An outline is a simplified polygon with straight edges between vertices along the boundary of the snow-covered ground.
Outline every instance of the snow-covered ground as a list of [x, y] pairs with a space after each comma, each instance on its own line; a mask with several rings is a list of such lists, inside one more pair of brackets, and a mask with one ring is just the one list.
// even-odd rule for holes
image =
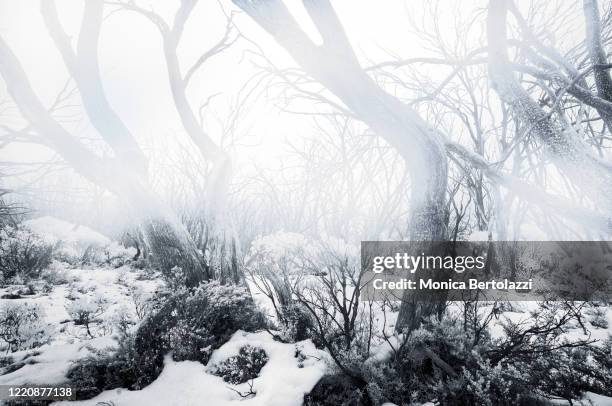
[[23, 351], [11, 354], [16, 361], [23, 360], [25, 365], [13, 372], [0, 376], [0, 385], [24, 385], [28, 384], [39, 385], [59, 385], [67, 381], [65, 376], [74, 360], [85, 357], [91, 353], [91, 349], [102, 349], [114, 346], [114, 341], [110, 336], [91, 339], [86, 342], [77, 342], [70, 344], [48, 345], [33, 350]]
[[[293, 344], [285, 344], [274, 341], [268, 332], [248, 333], [237, 331], [231, 340], [213, 353], [208, 366], [195, 362], [173, 362], [170, 356], [166, 358], [163, 372], [152, 384], [139, 391], [120, 389], [104, 392], [93, 399], [72, 404], [94, 405], [103, 401], [111, 401], [118, 405], [202, 405], [219, 406], [243, 402], [248, 405], [292, 406], [302, 404], [304, 394], [308, 393], [324, 373], [326, 368], [325, 353], [319, 350], [309, 341]], [[66, 382], [65, 376], [73, 361], [91, 354], [91, 349], [112, 348], [115, 344], [112, 330], [107, 329], [106, 320], [110, 326], [113, 319], [122, 312], [134, 313], [130, 290], [137, 289], [146, 292], [152, 292], [158, 288], [158, 282], [140, 278], [140, 272], [123, 267], [118, 269], [65, 269], [70, 283], [56, 286], [47, 294], [38, 294], [17, 299], [0, 299], [0, 303], [37, 303], [45, 310], [45, 317], [50, 329], [52, 338], [50, 343], [38, 348], [10, 354], [15, 362], [23, 360], [25, 365], [13, 372], [0, 376], [0, 385], [47, 384], [60, 384]], [[246, 344], [263, 349], [270, 358], [259, 375], [253, 382], [253, 389], [258, 394], [247, 399], [242, 398], [237, 392], [247, 392], [248, 384], [231, 385], [209, 372], [211, 366], [231, 356], [238, 354], [239, 349]], [[76, 297], [103, 297], [109, 305], [100, 317], [101, 321], [92, 328], [95, 338], [88, 338], [82, 325], [76, 327], [65, 309]], [[300, 364], [295, 355], [297, 345], [307, 359]], [[0, 294], [10, 292], [15, 287], [6, 287]]]
[[[194, 362], [173, 362], [170, 356], [166, 357], [164, 370], [154, 383], [139, 391], [129, 391], [121, 389], [106, 391], [90, 400], [78, 402], [59, 402], [55, 404], [97, 405], [101, 402], [112, 402], [117, 405], [150, 406], [148, 405], [205, 406], [247, 405], [252, 406], [298, 406], [302, 404], [304, 394], [308, 393], [325, 372], [326, 365], [322, 351], [316, 349], [310, 341], [293, 344], [285, 344], [274, 341], [268, 332], [248, 333], [237, 331], [228, 342], [214, 352], [207, 366]], [[239, 349], [247, 344], [264, 350], [269, 358], [258, 377], [253, 380], [252, 387], [256, 395], [248, 398], [243, 398], [238, 392], [245, 393], [249, 391], [249, 383], [234, 385], [224, 382], [222, 378], [208, 373], [212, 366], [238, 353]], [[295, 345], [300, 346], [302, 351], [307, 357], [300, 368], [295, 355]]]
[[[302, 404], [304, 394], [309, 393], [317, 382], [328, 370], [330, 362], [326, 353], [318, 349], [308, 340], [297, 343], [282, 343], [275, 341], [269, 332], [248, 333], [238, 330], [229, 341], [213, 352], [207, 365], [192, 361], [174, 362], [170, 354], [166, 357], [162, 373], [153, 383], [141, 390], [114, 389], [106, 391], [87, 401], [55, 403], [89, 405], [107, 404], [119, 406], [130, 405], [179, 405], [222, 406], [236, 404], [259, 406], [297, 406]], [[23, 303], [39, 306], [43, 311], [50, 339], [48, 343], [38, 348], [10, 353], [13, 365], [22, 364], [17, 370], [0, 368], [0, 385], [49, 384], [67, 383], [66, 374], [75, 361], [89, 355], [96, 350], [112, 349], [116, 344], [114, 338], [117, 321], [121, 316], [138, 324], [142, 315], [138, 315], [136, 298], [151, 295], [162, 287], [160, 279], [128, 265], [113, 268], [110, 264], [83, 269], [56, 262], [49, 269], [62, 277], [60, 282], [43, 287], [43, 281], [38, 282], [34, 294], [24, 293], [24, 286], [14, 285], [0, 289], [0, 296], [21, 298], [0, 299], [0, 306]], [[60, 244], [65, 253], [80, 254], [91, 245], [119, 251], [126, 249], [106, 237], [85, 227], [79, 227], [51, 218], [31, 220], [27, 225], [55, 244]], [[233, 385], [213, 374], [215, 365], [237, 354], [246, 344], [264, 350], [269, 358], [258, 377], [247, 383]], [[495, 338], [504, 335], [501, 323], [506, 318], [516, 322], [530, 319], [530, 312], [537, 308], [534, 302], [513, 302], [511, 309], [500, 314], [490, 325], [490, 332]], [[88, 334], [86, 327], [75, 323], [69, 309], [76, 303], [102, 303]], [[269, 298], [258, 291], [251, 279], [250, 286], [256, 304], [267, 316], [274, 317], [274, 312]], [[389, 312], [384, 315], [378, 313], [373, 322], [380, 328], [392, 333], [397, 312]], [[602, 343], [609, 337], [610, 329], [588, 324], [589, 337]], [[587, 392], [583, 404], [612, 406], [612, 398]], [[390, 342], [378, 342], [369, 361], [381, 360], [388, 354]], [[571, 339], [585, 338], [582, 326], [575, 325], [566, 335]], [[612, 310], [607, 309], [603, 317], [612, 327]], [[490, 307], [482, 306], [481, 312], [490, 311]], [[297, 349], [304, 357], [296, 357]]]
[[[0, 306], [9, 303], [21, 303], [38, 304], [44, 311], [46, 320], [52, 333], [51, 345], [55, 345], [80, 341], [86, 333], [81, 326], [75, 326], [71, 323], [67, 308], [71, 302], [81, 298], [102, 298], [106, 308], [92, 328], [97, 331], [96, 335], [105, 335], [101, 330], [109, 327], [115, 317], [127, 312], [134, 318], [134, 305], [130, 291], [135, 289], [145, 294], [150, 294], [159, 288], [160, 282], [153, 280], [142, 279], [141, 274], [126, 267], [115, 269], [106, 268], [90, 269], [66, 269], [62, 270], [63, 277], [69, 279], [68, 283], [54, 286], [50, 293], [38, 293], [34, 295], [25, 295], [17, 299], [0, 299]], [[16, 287], [8, 286], [0, 290], [0, 296], [9, 293], [15, 292]]]
[[[138, 273], [125, 268], [103, 269], [67, 269], [63, 270], [65, 276], [70, 282], [54, 286], [50, 293], [41, 293], [16, 299], [0, 299], [0, 306], [20, 303], [37, 304], [43, 309], [50, 339], [49, 343], [35, 349], [21, 351], [9, 354], [15, 362], [23, 361], [26, 365], [13, 372], [0, 376], [0, 385], [10, 384], [14, 385], [33, 384], [58, 384], [66, 381], [65, 375], [74, 360], [87, 356], [91, 349], [103, 349], [113, 347], [115, 343], [110, 326], [113, 318], [124, 312], [133, 313], [133, 305], [129, 290], [136, 288], [148, 293], [157, 289], [158, 283], [150, 280], [141, 280]], [[100, 320], [91, 327], [95, 338], [88, 337], [83, 326], [76, 326], [67, 312], [68, 305], [79, 297], [103, 297], [108, 306], [100, 316]], [[0, 295], [14, 291], [15, 287], [9, 286], [0, 290]]]

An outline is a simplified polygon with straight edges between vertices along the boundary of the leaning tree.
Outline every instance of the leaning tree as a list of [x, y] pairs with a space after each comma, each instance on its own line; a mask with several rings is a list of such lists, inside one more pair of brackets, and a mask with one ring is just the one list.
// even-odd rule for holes
[[[301, 27], [282, 0], [232, 0], [283, 47], [302, 69], [297, 80], [295, 72], [276, 71], [294, 89], [304, 76], [322, 85], [340, 104], [320, 93], [296, 89], [331, 106], [336, 112], [363, 122], [377, 135], [385, 139], [403, 158], [411, 180], [409, 200], [411, 208], [408, 234], [411, 240], [425, 242], [449, 239], [447, 191], [450, 158], [463, 171], [475, 171], [496, 188], [503, 187], [518, 197], [593, 229], [599, 234], [609, 234], [611, 172], [609, 163], [596, 155], [588, 144], [559, 111], [564, 108], [567, 95], [571, 95], [600, 114], [600, 120], [607, 122], [610, 104], [605, 98], [606, 78], [602, 71], [608, 69], [602, 49], [596, 2], [585, 1], [585, 15], [587, 19], [587, 42], [592, 64], [579, 73], [553, 48], [543, 45], [520, 16], [516, 8], [507, 0], [492, 0], [488, 7], [487, 26], [488, 45], [471, 51], [462, 59], [411, 58], [365, 67], [361, 64], [338, 17], [329, 0], [304, 0], [303, 4], [323, 42], [319, 45], [314, 43]], [[448, 65], [454, 69], [451, 74], [427, 99], [430, 103], [444, 105], [438, 95], [448, 91], [444, 88], [467, 66], [488, 64], [488, 77], [502, 101], [503, 125], [529, 135], [529, 143], [534, 139], [546, 148], [546, 152], [563, 177], [588, 196], [593, 205], [577, 206], [563, 197], [546, 192], [540, 187], [524, 180], [520, 173], [503, 171], [503, 163], [488, 162], [482, 143], [473, 150], [454, 140], [452, 136], [424, 119], [413, 107], [417, 101], [408, 101], [390, 93], [374, 79], [378, 69], [391, 66], [395, 69], [416, 62]], [[423, 317], [439, 309], [439, 304], [423, 304], [415, 294], [403, 298], [397, 328], [415, 328]], [[528, 40], [518, 46], [533, 65], [511, 61], [508, 55], [508, 40], [506, 36], [506, 11], [512, 9], [521, 27], [521, 33]], [[543, 109], [515, 75], [518, 70], [548, 82], [551, 98], [549, 112]], [[584, 78], [591, 73], [596, 75], [597, 91], [589, 90]], [[490, 104], [489, 98], [482, 97], [473, 104]], [[470, 187], [482, 189], [482, 178], [477, 182], [471, 182]], [[474, 114], [478, 127], [483, 126], [482, 117]], [[481, 189], [478, 204], [485, 206]], [[516, 131], [515, 145], [523, 142]], [[451, 114], [464, 115], [450, 106]], [[411, 86], [411, 82], [402, 82], [403, 87]], [[485, 229], [484, 215], [480, 226]]]
[[[141, 225], [146, 240], [165, 273], [180, 267], [185, 274], [187, 286], [196, 286], [200, 281], [214, 278], [236, 282], [241, 280], [236, 261], [227, 261], [220, 267], [211, 267], [178, 217], [151, 187], [148, 171], [148, 159], [118, 112], [114, 110], [105, 93], [98, 60], [98, 46], [105, 7], [104, 0], [85, 1], [79, 33], [75, 48], [60, 22], [54, 1], [40, 1], [41, 10], [46, 27], [78, 91], [82, 106], [90, 123], [113, 153], [111, 158], [104, 157], [89, 148], [63, 126], [36, 94], [27, 75], [18, 59], [4, 40], [0, 38], [0, 71], [10, 95], [26, 122], [26, 129], [37, 134], [45, 145], [53, 149], [79, 174], [89, 181], [105, 188], [126, 201]], [[230, 19], [223, 37], [212, 48], [203, 53], [193, 66], [184, 74], [181, 70], [176, 51], [185, 23], [197, 1], [183, 1], [178, 9], [172, 27], [151, 12], [145, 13], [160, 29], [173, 99], [184, 128], [203, 158], [213, 163], [215, 184], [203, 198], [212, 201], [223, 195], [223, 187], [227, 183], [229, 163], [227, 155], [198, 124], [186, 95], [190, 77], [210, 58], [230, 46], [237, 39], [232, 33]], [[221, 246], [235, 256], [234, 243], [231, 234], [220, 236]], [[140, 10], [133, 2], [111, 3], [116, 7]], [[20, 129], [6, 128], [7, 133], [21, 133]]]

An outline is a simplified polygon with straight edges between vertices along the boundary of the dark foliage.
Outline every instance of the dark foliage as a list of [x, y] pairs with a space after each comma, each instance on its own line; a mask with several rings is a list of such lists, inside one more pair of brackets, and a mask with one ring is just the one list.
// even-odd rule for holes
[[224, 381], [233, 384], [241, 384], [257, 377], [262, 369], [268, 361], [268, 357], [265, 350], [248, 345], [240, 348], [238, 355], [230, 357], [224, 361], [215, 366], [212, 372], [215, 375], [222, 377]]
[[0, 270], [3, 282], [11, 282], [15, 277], [19, 276], [25, 280], [38, 277], [41, 271], [51, 263], [54, 247], [48, 244], [37, 235], [24, 227], [18, 226], [6, 226], [0, 229]]
[[334, 375], [327, 375], [320, 379], [310, 393], [304, 396], [304, 406], [372, 406], [373, 404], [365, 388], [353, 379], [343, 374], [336, 374]]
[[[77, 387], [77, 398], [82, 399], [91, 398], [104, 390], [122, 387], [132, 389], [141, 389], [156, 379], [163, 369], [163, 357], [171, 351], [175, 360], [190, 360], [206, 363], [212, 351], [227, 341], [236, 330], [254, 331], [264, 327], [264, 319], [257, 311], [246, 289], [242, 287], [221, 285], [217, 281], [203, 284], [193, 292], [181, 291], [164, 299], [156, 311], [145, 319], [134, 336], [125, 333], [119, 341], [119, 348], [115, 352], [102, 351], [79, 361], [72, 367], [67, 376], [73, 386]], [[263, 359], [254, 355], [259, 365]], [[256, 371], [261, 370], [262, 364]]]
[[296, 342], [311, 338], [316, 340], [316, 336], [312, 319], [309, 313], [298, 304], [290, 304], [282, 308], [280, 317], [281, 321], [283, 339], [284, 339], [290, 342]]
[[136, 386], [141, 387], [147, 385], [159, 375], [163, 366], [163, 356], [171, 351], [175, 360], [189, 360], [207, 363], [211, 352], [221, 346], [238, 330], [255, 331], [265, 327], [265, 320], [256, 308], [248, 290], [243, 287], [232, 285], [222, 285], [217, 282], [202, 283], [194, 292], [183, 291], [173, 295], [157, 312], [145, 319], [137, 332], [135, 340], [137, 350], [136, 367], [142, 374]]
[[67, 375], [71, 385], [76, 388], [76, 399], [88, 399], [93, 397], [105, 390], [121, 387], [132, 388], [138, 381], [140, 372], [135, 367], [136, 352], [134, 346], [134, 340], [132, 336], [128, 334], [122, 334], [118, 340], [118, 348], [115, 350], [100, 350], [85, 358], [76, 361], [74, 366], [70, 369]]
[[612, 361], [610, 343], [602, 346], [593, 346], [590, 340], [567, 340], [564, 335], [579, 313], [574, 304], [541, 304], [537, 314], [532, 314], [529, 323], [504, 323], [505, 336], [494, 340], [487, 334], [475, 335], [473, 330], [458, 321], [447, 318], [442, 321], [432, 320], [425, 322], [420, 329], [411, 332], [400, 342], [395, 344], [389, 358], [375, 363], [369, 363], [357, 368], [351, 364], [351, 374], [361, 376], [368, 382], [367, 390], [374, 403], [414, 404], [435, 400], [442, 405], [539, 405], [549, 404], [547, 398], [560, 398], [572, 401], [581, 398], [586, 391], [608, 394], [612, 375]]

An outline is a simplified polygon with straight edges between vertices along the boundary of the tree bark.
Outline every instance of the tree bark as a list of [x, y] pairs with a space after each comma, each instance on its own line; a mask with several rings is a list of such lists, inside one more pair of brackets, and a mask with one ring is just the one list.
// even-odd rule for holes
[[[603, 65], [607, 65], [607, 61], [606, 54], [601, 41], [601, 26], [600, 17], [597, 0], [584, 0], [583, 5], [585, 18], [586, 38], [586, 43], [592, 65], [594, 66], [594, 77], [599, 96], [608, 101], [612, 102], [612, 77], [610, 76], [609, 69], [605, 69]], [[608, 129], [612, 132], [612, 127]]]
[[[583, 7], [585, 19], [586, 39], [586, 44], [590, 59], [594, 70], [593, 74], [598, 96], [603, 99], [612, 102], [612, 78], [609, 72], [609, 67], [606, 68], [607, 62], [606, 54], [601, 41], [601, 28], [600, 17], [597, 0], [584, 0]], [[598, 111], [607, 126], [608, 132], [612, 133], [612, 114], [602, 110]]]
[[175, 107], [185, 131], [197, 148], [201, 156], [213, 165], [209, 175], [210, 181], [202, 200], [206, 199], [205, 210], [202, 210], [205, 216], [208, 229], [212, 231], [208, 247], [211, 248], [209, 270], [213, 278], [224, 281], [233, 281], [237, 283], [244, 280], [244, 275], [238, 264], [238, 246], [236, 242], [237, 236], [225, 209], [228, 187], [231, 181], [233, 166], [229, 156], [210, 136], [201, 126], [187, 97], [187, 86], [190, 78], [205, 60], [225, 48], [229, 30], [218, 44], [203, 54], [187, 73], [183, 74], [177, 53], [177, 49], [181, 40], [185, 25], [198, 1], [192, 0], [182, 1], [175, 15], [172, 25], [153, 12], [129, 3], [124, 4], [124, 9], [139, 13], [152, 22], [158, 29], [162, 38], [164, 58], [166, 65], [169, 85]]
[[[447, 181], [447, 157], [442, 139], [414, 110], [378, 86], [361, 67], [337, 16], [328, 0], [304, 0], [304, 5], [323, 40], [323, 45], [316, 46], [300, 28], [281, 0], [254, 1], [244, 0], [233, 0], [235, 4], [243, 10], [275, 39], [309, 75], [322, 84], [344, 103], [352, 113], [396, 149], [405, 161], [411, 177], [411, 207], [410, 238], [414, 241], [440, 241], [446, 239], [447, 221], [445, 200]], [[403, 301], [398, 327], [418, 325], [421, 317], [431, 313], [431, 306], [422, 306], [420, 299], [413, 300], [406, 297]]]
[[612, 206], [612, 166], [597, 157], [589, 151], [589, 147], [581, 140], [573, 128], [559, 120], [555, 120], [552, 115], [544, 111], [536, 101], [532, 99], [516, 78], [509, 62], [507, 52], [506, 19], [509, 2], [505, 0], [490, 0], [487, 21], [487, 33], [489, 48], [489, 75], [493, 87], [498, 94], [501, 100], [508, 104], [521, 122], [525, 124], [533, 135], [544, 145], [557, 168], [579, 189], [586, 195], [605, 213], [610, 213]]

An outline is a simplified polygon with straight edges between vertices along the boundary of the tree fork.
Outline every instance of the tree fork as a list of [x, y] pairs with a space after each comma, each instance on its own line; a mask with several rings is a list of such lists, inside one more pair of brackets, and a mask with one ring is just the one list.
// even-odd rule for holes
[[[301, 29], [281, 0], [232, 0], [277, 41], [307, 73], [333, 93], [362, 121], [397, 150], [404, 159], [410, 172], [411, 184], [411, 210], [410, 239], [420, 241], [440, 241], [445, 239], [447, 234], [445, 206], [448, 169], [446, 152], [443, 140], [413, 109], [382, 89], [371, 79], [360, 65], [338, 17], [328, 0], [304, 0], [303, 4], [323, 39], [323, 45], [316, 46]], [[405, 299], [401, 307], [410, 306], [419, 310], [403, 310], [402, 322], [397, 327], [418, 325], [421, 316], [425, 316], [433, 312], [430, 305]]]

